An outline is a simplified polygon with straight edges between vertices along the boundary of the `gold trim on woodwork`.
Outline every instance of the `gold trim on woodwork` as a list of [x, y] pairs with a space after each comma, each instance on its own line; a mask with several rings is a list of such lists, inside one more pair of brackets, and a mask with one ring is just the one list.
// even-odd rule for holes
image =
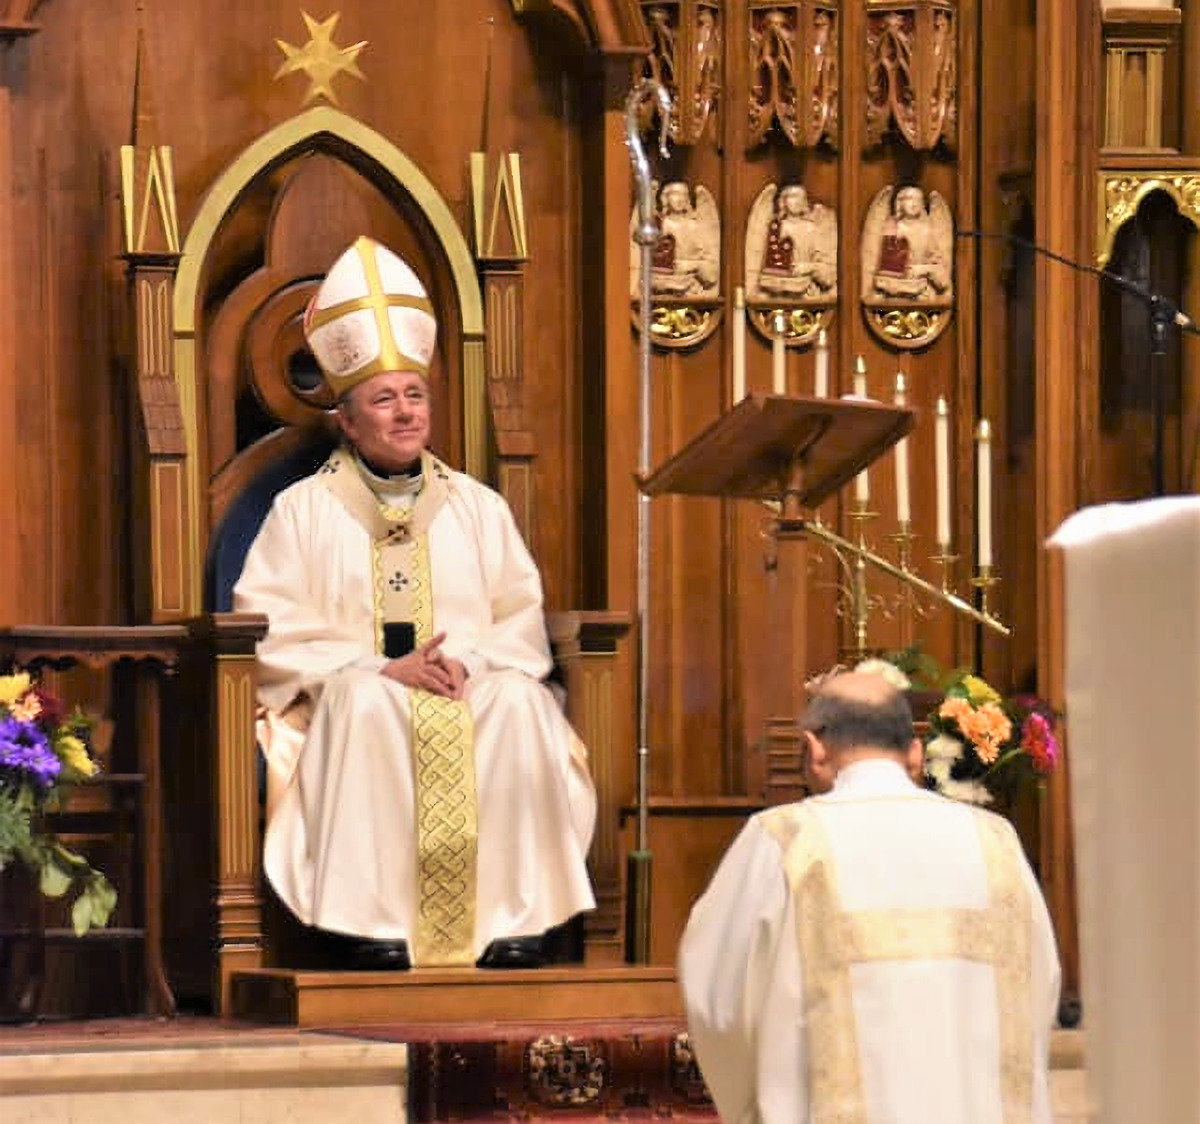
[[921, 348], [933, 343], [942, 333], [950, 322], [952, 314], [952, 305], [934, 306], [910, 306], [870, 304], [863, 302], [864, 318], [871, 332], [883, 342], [897, 349], [906, 350]]
[[[190, 507], [189, 540], [193, 558], [200, 558], [200, 514], [205, 493], [200, 453], [196, 379], [196, 306], [203, 265], [210, 247], [228, 213], [257, 175], [305, 149], [314, 138], [328, 135], [344, 141], [384, 171], [412, 198], [432, 227], [450, 266], [461, 315], [464, 381], [465, 470], [486, 479], [486, 405], [481, 348], [484, 326], [482, 298], [470, 249], [447, 203], [417, 165], [383, 135], [336, 109], [322, 104], [288, 119], [251, 143], [219, 176], [207, 193], [186, 236], [176, 280], [174, 307], [175, 360], [187, 445], [187, 493]], [[199, 612], [201, 596], [198, 567], [193, 567], [188, 612]], [[472, 345], [480, 350], [479, 360], [472, 361]]]
[[253, 724], [246, 719], [254, 713], [253, 684], [253, 659], [249, 657], [221, 657], [218, 661], [218, 675], [220, 686], [219, 717], [219, 743], [224, 750], [219, 787], [223, 822], [219, 850], [220, 883], [222, 887], [231, 879], [250, 878], [253, 874], [256, 855], [254, 844], [254, 822], [257, 812], [253, 779], [255, 772], [253, 756], [257, 746], [252, 736]]
[[[181, 464], [175, 459], [168, 461], [156, 461], [150, 465], [150, 487], [151, 517], [156, 529], [152, 539], [154, 562], [151, 575], [152, 620], [174, 619], [185, 614], [185, 603], [188, 593], [190, 567], [188, 563], [187, 543], [189, 529], [186, 519], [184, 492], [186, 485]], [[167, 584], [167, 559], [170, 553], [176, 553], [171, 571], [174, 580]], [[164, 537], [174, 522], [175, 541], [170, 551]]]
[[[489, 197], [487, 180], [489, 157], [487, 153], [477, 151], [470, 154], [469, 161], [471, 185], [473, 230], [476, 256], [481, 263], [492, 260], [527, 260], [529, 255], [519, 152], [500, 153], [496, 159], [497, 170]], [[512, 255], [497, 253], [499, 231], [502, 209], [512, 242]]]
[[1110, 260], [1118, 230], [1137, 212], [1144, 198], [1155, 191], [1163, 191], [1173, 199], [1180, 214], [1200, 229], [1200, 174], [1182, 173], [1171, 171], [1148, 170], [1144, 171], [1103, 172], [1098, 175], [1096, 246], [1096, 264], [1103, 269]]
[[836, 302], [828, 305], [797, 305], [782, 307], [769, 304], [747, 306], [748, 320], [759, 336], [769, 344], [773, 343], [777, 325], [782, 317], [784, 347], [799, 348], [814, 342], [822, 329], [828, 329], [836, 309]]
[[[676, 301], [660, 299], [653, 300], [650, 316], [650, 335], [653, 346], [659, 349], [682, 350], [696, 347], [712, 336], [722, 322], [723, 310], [719, 297], [686, 299]], [[636, 332], [641, 330], [641, 299], [631, 301], [631, 321]]]

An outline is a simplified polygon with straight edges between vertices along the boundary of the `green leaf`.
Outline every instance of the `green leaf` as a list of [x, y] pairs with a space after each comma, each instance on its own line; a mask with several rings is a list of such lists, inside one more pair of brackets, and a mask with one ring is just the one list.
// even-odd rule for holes
[[93, 902], [90, 895], [85, 890], [76, 898], [71, 910], [72, 926], [76, 936], [81, 936], [87, 932], [94, 922], [93, 917]]
[[40, 890], [44, 896], [55, 898], [63, 896], [70, 887], [72, 880], [69, 874], [51, 860], [41, 867], [40, 878]]
[[72, 907], [72, 924], [76, 934], [81, 935], [93, 926], [102, 927], [106, 925], [116, 904], [116, 894], [112, 886], [102, 874], [94, 870]]

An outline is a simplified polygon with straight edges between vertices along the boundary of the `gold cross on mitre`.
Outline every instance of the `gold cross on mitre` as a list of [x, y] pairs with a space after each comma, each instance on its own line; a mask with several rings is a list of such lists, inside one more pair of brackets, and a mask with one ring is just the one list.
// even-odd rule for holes
[[383, 284], [372, 240], [359, 236], [353, 247], [362, 265], [368, 291], [365, 295], [357, 296], [323, 308], [315, 308], [306, 314], [306, 331], [310, 332], [354, 312], [368, 310], [372, 312], [379, 338], [380, 354], [370, 363], [355, 372], [355, 379], [361, 379], [366, 372], [415, 370], [424, 375], [429, 365], [401, 351], [393, 333], [388, 310], [393, 307], [418, 309], [435, 318], [432, 302], [426, 296], [388, 292]]
[[325, 97], [334, 105], [339, 103], [332, 84], [333, 80], [340, 72], [365, 80], [355, 61], [361, 50], [368, 44], [365, 40], [351, 46], [342, 48], [333, 43], [332, 35], [341, 13], [335, 13], [319, 24], [306, 12], [301, 12], [309, 33], [309, 41], [299, 48], [279, 39], [275, 41], [286, 57], [276, 74], [275, 79], [300, 70], [309, 76], [310, 84], [303, 105], [318, 97]]

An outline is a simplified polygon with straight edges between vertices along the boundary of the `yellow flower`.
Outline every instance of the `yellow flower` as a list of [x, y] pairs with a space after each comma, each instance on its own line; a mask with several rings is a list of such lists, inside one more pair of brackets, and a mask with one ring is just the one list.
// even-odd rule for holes
[[77, 736], [67, 734], [58, 739], [55, 745], [56, 752], [65, 767], [78, 775], [85, 776], [92, 776], [97, 771], [97, 764], [88, 754], [85, 745]]
[[30, 676], [26, 671], [7, 676], [0, 676], [0, 705], [10, 706], [27, 693], [30, 687]]
[[1000, 695], [987, 683], [982, 679], [973, 675], [967, 675], [962, 680], [962, 686], [967, 692], [970, 701], [975, 707], [987, 703], [1000, 703]]

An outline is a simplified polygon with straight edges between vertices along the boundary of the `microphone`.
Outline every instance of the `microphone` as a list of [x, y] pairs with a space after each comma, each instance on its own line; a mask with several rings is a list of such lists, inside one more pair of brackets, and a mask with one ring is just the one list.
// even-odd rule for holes
[[1122, 289], [1142, 299], [1149, 306], [1152, 324], [1160, 328], [1169, 323], [1192, 334], [1200, 335], [1200, 325], [1165, 296], [1153, 292], [1138, 282], [1119, 273], [1073, 260], [1020, 236], [1006, 232], [995, 232], [973, 229], [960, 229], [955, 232], [957, 237], [979, 240], [996, 240], [1019, 246], [1080, 272], [1088, 273], [1109, 280]]

